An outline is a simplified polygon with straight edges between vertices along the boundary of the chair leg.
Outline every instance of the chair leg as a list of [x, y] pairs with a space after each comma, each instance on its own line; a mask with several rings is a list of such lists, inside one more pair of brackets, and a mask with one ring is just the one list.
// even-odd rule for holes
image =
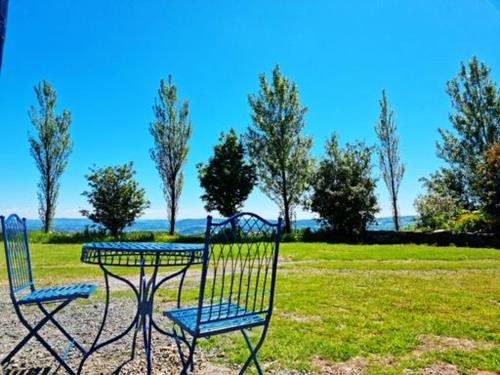
[[192, 354], [191, 356], [190, 371], [194, 371], [194, 353], [196, 344], [196, 340], [197, 339], [193, 338], [193, 341], [190, 346], [188, 339], [187, 341], [185, 332], [183, 328], [181, 327], [180, 327], [182, 335], [182, 339], [186, 344], [186, 345]]
[[4, 365], [11, 361], [14, 356], [23, 348], [30, 339], [34, 337], [34, 333], [30, 331], [14, 348], [1, 362], [1, 365]]
[[41, 320], [34, 326], [33, 326], [25, 319], [20, 310], [18, 306], [14, 306], [19, 319], [24, 326], [28, 329], [29, 333], [14, 349], [2, 362], [2, 364], [6, 363], [11, 360], [13, 356], [22, 348], [30, 338], [35, 337], [39, 342], [60, 364], [68, 373], [73, 374], [77, 373], [66, 363], [64, 359], [60, 357], [58, 353], [40, 336], [38, 332], [45, 324], [51, 320], [55, 314], [61, 310], [73, 300], [67, 300], [59, 305], [49, 313]]
[[74, 346], [83, 354], [87, 354], [87, 351], [75, 338], [70, 335], [54, 317], [47, 311], [43, 305], [39, 303], [37, 305], [42, 312], [45, 316], [49, 317], [50, 322], [66, 337], [68, 341], [73, 342]]
[[[189, 342], [185, 335], [184, 331], [181, 326], [180, 328], [183, 336], [179, 336], [175, 327], [173, 329], [174, 339], [176, 343], [182, 366], [181, 374], [184, 375], [188, 374], [188, 368], [190, 371], [194, 371], [194, 354], [196, 346], [197, 338], [193, 337], [192, 343]], [[189, 354], [188, 355], [186, 360], [184, 352], [182, 349], [182, 342], [186, 345]]]
[[33, 333], [37, 339], [46, 349], [60, 364], [63, 368], [65, 368], [68, 373], [72, 375], [76, 375], [77, 373], [66, 363], [64, 359], [60, 357], [58, 353], [37, 333]]
[[173, 331], [173, 337], [177, 347], [178, 351], [178, 352], [182, 366], [184, 366], [185, 361], [184, 359], [184, 355], [181, 344], [179, 336], [177, 334], [177, 329], [176, 331], [175, 326], [174, 324]]
[[194, 353], [195, 351], [197, 338], [195, 337], [194, 337], [190, 347], [188, 344], [189, 355], [188, 358], [183, 367], [181, 374], [183, 375], [187, 375], [188, 373], [188, 368], [190, 371], [194, 371]]
[[250, 356], [249, 357], [241, 369], [239, 373], [240, 375], [244, 373], [252, 361], [254, 363], [259, 375], [263, 375], [263, 371], [257, 358], [257, 353], [261, 347], [265, 339], [267, 332], [268, 327], [269, 326], [265, 325], [262, 333], [260, 338], [254, 348], [251, 342], [246, 331], [243, 328], [241, 331], [243, 335], [250, 352]]
[[52, 316], [66, 306], [70, 301], [66, 301], [61, 304], [54, 309], [51, 313], [49, 313], [33, 327], [29, 323], [23, 316], [19, 307], [15, 305], [15, 310], [18, 317], [21, 322], [27, 329], [28, 333], [16, 346], [1, 362], [2, 365], [10, 362], [14, 355], [18, 353], [22, 348], [31, 338], [35, 337], [36, 332], [40, 330], [50, 319]]

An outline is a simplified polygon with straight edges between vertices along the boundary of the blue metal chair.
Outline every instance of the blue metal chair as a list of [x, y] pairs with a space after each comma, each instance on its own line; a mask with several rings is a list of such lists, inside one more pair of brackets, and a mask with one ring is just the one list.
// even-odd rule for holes
[[[61, 365], [65, 369], [72, 374], [77, 374], [66, 362], [67, 356], [74, 346], [83, 354], [88, 351], [68, 333], [53, 316], [77, 298], [88, 298], [97, 286], [90, 284], [78, 284], [60, 287], [35, 288], [33, 280], [25, 219], [20, 219], [15, 213], [7, 218], [0, 216], [2, 227], [11, 299], [16, 313], [19, 319], [29, 332], [1, 362], [2, 366], [6, 365], [21, 348], [34, 336]], [[39, 334], [40, 329], [50, 322], [55, 326], [69, 342], [68, 346], [61, 356]], [[37, 305], [44, 317], [36, 324], [30, 324], [24, 316], [21, 309], [23, 305]], [[48, 302], [58, 304], [49, 312], [45, 306]]]
[[[252, 213], [239, 213], [219, 223], [214, 222], [209, 215], [207, 221], [206, 236], [198, 304], [195, 306], [164, 311], [164, 315], [174, 322], [174, 336], [183, 367], [182, 374], [187, 374], [188, 370], [194, 371], [194, 362], [193, 358], [197, 340], [204, 337], [208, 337], [234, 331], [241, 332], [250, 351], [250, 355], [240, 370], [241, 375], [253, 361], [259, 374], [263, 373], [256, 355], [263, 343], [267, 333], [273, 306], [281, 225], [281, 218], [275, 225]], [[262, 327], [262, 332], [256, 344], [252, 345], [247, 330], [255, 327]], [[187, 348], [187, 352], [183, 351], [183, 345]], [[192, 337], [189, 341], [187, 333]]]

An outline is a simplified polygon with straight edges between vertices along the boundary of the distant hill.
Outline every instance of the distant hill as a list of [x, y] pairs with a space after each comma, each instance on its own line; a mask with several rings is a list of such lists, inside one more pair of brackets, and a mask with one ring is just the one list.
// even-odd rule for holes
[[[68, 218], [56, 218], [54, 221], [54, 227], [55, 231], [72, 232], [82, 231], [93, 223], [89, 220], [84, 218], [78, 218], [74, 219]], [[183, 219], [178, 221], [176, 225], [176, 232], [186, 235], [204, 233], [205, 227], [206, 219]], [[132, 226], [126, 229], [129, 231], [164, 231], [168, 230], [168, 221], [156, 219], [140, 219]], [[391, 217], [377, 218], [377, 223], [368, 227], [369, 230], [390, 230], [394, 229], [393, 223]], [[297, 220], [294, 224], [294, 228], [310, 228], [314, 230], [319, 228], [317, 221], [312, 219]], [[40, 230], [41, 226], [40, 220], [32, 219], [27, 219], [27, 225], [29, 230]], [[401, 217], [401, 227], [411, 224], [415, 221], [415, 216], [405, 216]]]

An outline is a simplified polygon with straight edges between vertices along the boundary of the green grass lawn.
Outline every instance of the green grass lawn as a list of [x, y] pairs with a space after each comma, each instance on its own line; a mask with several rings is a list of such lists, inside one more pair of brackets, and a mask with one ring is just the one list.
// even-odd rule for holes
[[[320, 243], [283, 243], [282, 247], [274, 313], [268, 337], [259, 356], [271, 369], [292, 369], [319, 373], [347, 361], [363, 369], [367, 374], [394, 373], [399, 374], [408, 368], [418, 373], [421, 369], [439, 362], [454, 364], [461, 373], [473, 373], [478, 369], [500, 372], [500, 250], [406, 245], [335, 245]], [[32, 259], [36, 277], [45, 285], [74, 279], [83, 280], [98, 279], [102, 277], [98, 268], [80, 263], [79, 259], [81, 246], [77, 245], [49, 245], [33, 244]], [[217, 350], [222, 354], [218, 359], [223, 362], [242, 362], [247, 354], [241, 336], [227, 335], [221, 338], [208, 340], [203, 345], [206, 349]], [[166, 290], [159, 296], [158, 301], [169, 300], [174, 290]], [[137, 270], [125, 268], [124, 273], [134, 274]], [[5, 260], [1, 257], [0, 268], [5, 269]], [[195, 283], [188, 283], [194, 296]], [[5, 270], [1, 279], [6, 284]]]

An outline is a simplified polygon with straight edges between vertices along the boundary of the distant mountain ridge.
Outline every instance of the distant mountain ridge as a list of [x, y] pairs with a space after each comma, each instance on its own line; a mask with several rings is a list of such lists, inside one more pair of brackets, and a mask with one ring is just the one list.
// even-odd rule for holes
[[[64, 232], [76, 232], [85, 230], [85, 228], [93, 224], [90, 220], [83, 218], [56, 218], [54, 221], [54, 230]], [[183, 219], [176, 222], [176, 232], [184, 235], [199, 234], [205, 232], [206, 218], [201, 219]], [[138, 219], [133, 226], [127, 228], [126, 231], [168, 231], [168, 221], [160, 219]], [[377, 223], [369, 226], [368, 230], [393, 230], [394, 228], [392, 217], [382, 217], [377, 219]], [[313, 230], [319, 229], [319, 225], [317, 221], [313, 219], [302, 219], [294, 222], [294, 228], [300, 229], [309, 227]], [[36, 219], [27, 219], [27, 225], [29, 230], [40, 230], [41, 226], [40, 220]], [[414, 223], [416, 216], [401, 216], [401, 227]]]

